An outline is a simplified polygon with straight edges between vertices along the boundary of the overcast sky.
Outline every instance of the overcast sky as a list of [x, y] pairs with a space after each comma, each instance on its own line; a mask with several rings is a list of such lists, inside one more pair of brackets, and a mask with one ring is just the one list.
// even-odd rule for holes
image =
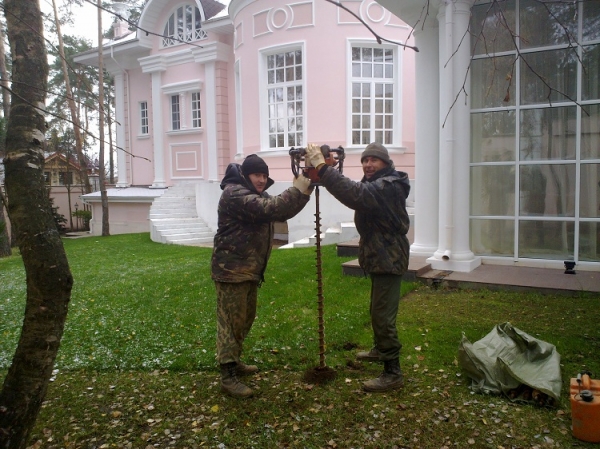
[[[62, 34], [75, 35], [91, 41], [93, 47], [97, 46], [97, 9], [95, 0], [93, 5], [84, 0], [82, 6], [74, 5], [71, 7], [75, 17], [75, 24], [66, 26], [62, 30]], [[102, 18], [102, 25], [104, 32], [108, 29], [112, 22], [112, 15], [103, 11]], [[53, 12], [52, 4], [52, 0], [40, 0], [40, 6], [43, 12], [49, 14]], [[107, 8], [113, 2], [103, 1], [103, 7]], [[59, 9], [63, 4], [64, 0], [56, 0]]]

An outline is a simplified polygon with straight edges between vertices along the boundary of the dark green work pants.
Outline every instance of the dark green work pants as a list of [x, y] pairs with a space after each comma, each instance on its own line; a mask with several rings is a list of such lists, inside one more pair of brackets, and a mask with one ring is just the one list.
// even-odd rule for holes
[[371, 292], [370, 311], [372, 328], [374, 333], [374, 340], [375, 346], [381, 355], [379, 360], [384, 361], [394, 360], [399, 358], [400, 350], [402, 346], [399, 340], [396, 325], [396, 320], [398, 312], [400, 298], [401, 282], [402, 277], [398, 275], [388, 274], [371, 274]]
[[243, 344], [252, 326], [256, 316], [258, 283], [251, 281], [236, 283], [229, 283], [215, 282], [217, 297], [217, 360], [219, 364], [234, 362], [239, 363], [243, 348]]

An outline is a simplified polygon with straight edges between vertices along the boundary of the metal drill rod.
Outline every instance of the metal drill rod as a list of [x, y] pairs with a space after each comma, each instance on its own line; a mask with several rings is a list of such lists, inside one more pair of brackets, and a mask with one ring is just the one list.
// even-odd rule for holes
[[325, 368], [325, 349], [324, 326], [324, 304], [322, 278], [321, 242], [320, 223], [319, 194], [319, 188], [316, 184], [315, 189], [316, 210], [315, 217], [316, 245], [316, 264], [317, 284], [318, 306], [318, 322], [319, 344], [320, 367]]
[[[316, 168], [307, 165], [306, 154], [306, 148], [299, 148], [291, 147], [289, 151], [292, 172], [296, 176], [305, 176], [311, 179], [311, 186], [315, 188], [316, 211], [315, 216], [316, 246], [316, 261], [318, 305], [318, 318], [319, 350], [320, 364], [317, 369], [322, 373], [335, 376], [335, 371], [327, 368], [325, 362], [324, 310], [324, 304], [322, 278], [321, 237], [321, 231], [319, 201], [319, 177]], [[343, 169], [343, 162], [345, 157], [344, 150], [340, 145], [337, 149], [332, 149], [327, 145], [321, 145], [320, 149], [325, 159], [325, 163], [331, 167], [335, 167], [341, 174]]]

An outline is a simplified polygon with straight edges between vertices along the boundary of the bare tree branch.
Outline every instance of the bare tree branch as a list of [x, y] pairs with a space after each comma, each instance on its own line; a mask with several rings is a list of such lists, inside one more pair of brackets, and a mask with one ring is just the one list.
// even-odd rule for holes
[[419, 51], [417, 47], [386, 39], [378, 35], [369, 25], [365, 23], [365, 21], [352, 11], [340, 3], [335, 0], [324, 0], [327, 2], [333, 4], [342, 9], [346, 11], [362, 23], [374, 36], [379, 44], [383, 41], [397, 45], [402, 47], [411, 49], [417, 52]]

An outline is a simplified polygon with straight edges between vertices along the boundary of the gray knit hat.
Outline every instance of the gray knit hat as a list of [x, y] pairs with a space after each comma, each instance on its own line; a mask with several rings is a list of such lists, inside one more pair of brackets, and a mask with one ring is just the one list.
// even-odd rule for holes
[[361, 163], [367, 157], [371, 156], [380, 159], [387, 164], [390, 165], [392, 162], [389, 156], [387, 148], [381, 144], [376, 142], [372, 142], [366, 147], [361, 156]]
[[247, 178], [250, 174], [254, 174], [258, 173], [263, 174], [269, 176], [269, 169], [267, 165], [262, 158], [255, 154], [251, 154], [245, 158], [241, 166], [242, 171], [243, 175]]

